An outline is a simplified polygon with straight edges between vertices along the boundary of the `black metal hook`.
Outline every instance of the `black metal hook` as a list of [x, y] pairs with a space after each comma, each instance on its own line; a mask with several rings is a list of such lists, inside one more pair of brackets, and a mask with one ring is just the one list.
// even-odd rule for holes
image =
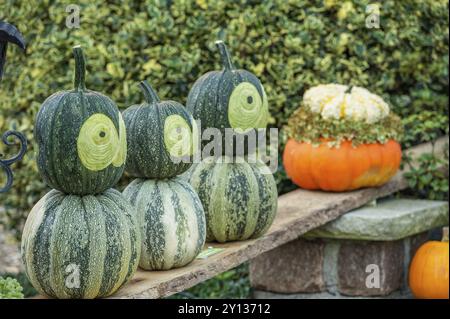
[[0, 168], [4, 170], [6, 177], [6, 182], [2, 189], [0, 187], [0, 193], [6, 192], [11, 188], [13, 180], [13, 173], [10, 166], [13, 163], [22, 159], [27, 149], [27, 141], [25, 137], [22, 133], [15, 131], [8, 131], [3, 134], [2, 139], [3, 143], [8, 146], [16, 145], [16, 141], [8, 141], [9, 136], [13, 136], [20, 141], [20, 149], [18, 153], [14, 156], [8, 159], [0, 159]]

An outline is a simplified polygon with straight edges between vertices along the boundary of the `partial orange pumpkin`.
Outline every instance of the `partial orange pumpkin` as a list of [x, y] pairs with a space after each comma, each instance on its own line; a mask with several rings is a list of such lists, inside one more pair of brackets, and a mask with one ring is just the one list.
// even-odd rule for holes
[[385, 143], [362, 144], [358, 146], [353, 146], [351, 141], [342, 141], [339, 147], [330, 147], [325, 140], [316, 147], [306, 142], [298, 142], [291, 138], [286, 145], [283, 156], [283, 163], [287, 174], [294, 183], [302, 188], [312, 190], [320, 189], [327, 191], [346, 191], [366, 187], [380, 186], [394, 176], [399, 168], [401, 160], [401, 148], [398, 142], [390, 140]]
[[449, 254], [448, 227], [447, 229], [443, 241], [430, 241], [422, 245], [417, 251], [410, 265], [409, 278], [409, 283], [411, 291], [416, 298], [427, 299], [449, 299]]

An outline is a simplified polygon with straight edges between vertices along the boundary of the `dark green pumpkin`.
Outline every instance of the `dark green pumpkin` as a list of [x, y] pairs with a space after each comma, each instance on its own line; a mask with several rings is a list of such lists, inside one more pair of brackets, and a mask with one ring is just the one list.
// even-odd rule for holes
[[86, 89], [85, 84], [85, 62], [82, 49], [78, 46], [73, 49], [75, 60], [75, 77], [73, 90], [57, 92], [46, 99], [37, 114], [34, 133], [37, 144], [37, 162], [39, 170], [45, 182], [51, 187], [65, 193], [81, 195], [92, 194], [98, 194], [115, 185], [123, 173], [126, 159], [126, 137], [125, 126], [118, 108], [110, 98], [97, 92]]
[[171, 178], [184, 172], [191, 166], [191, 156], [194, 150], [193, 142], [196, 135], [194, 122], [192, 117], [183, 105], [174, 101], [160, 101], [154, 89], [144, 80], [140, 85], [145, 97], [144, 103], [127, 108], [123, 113], [127, 134], [128, 155], [126, 166], [126, 172], [130, 175], [135, 177], [157, 179]]
[[232, 128], [238, 133], [247, 133], [255, 129], [266, 128], [268, 117], [268, 101], [263, 86], [257, 77], [249, 71], [234, 68], [225, 44], [221, 41], [217, 41], [216, 44], [221, 56], [222, 62], [224, 69], [220, 71], [212, 71], [205, 74], [198, 79], [194, 84], [188, 96], [187, 103], [187, 108], [193, 115], [194, 119], [200, 119], [202, 132], [208, 128], [218, 128], [222, 130], [222, 135], [224, 139], [225, 128]]

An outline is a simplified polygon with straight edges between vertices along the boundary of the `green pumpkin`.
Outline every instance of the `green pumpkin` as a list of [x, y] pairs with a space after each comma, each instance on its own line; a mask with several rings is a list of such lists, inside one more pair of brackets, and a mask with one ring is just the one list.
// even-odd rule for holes
[[85, 62], [81, 47], [76, 46], [73, 51], [75, 58], [75, 77], [73, 90], [57, 92], [46, 99], [37, 114], [34, 133], [37, 144], [37, 162], [38, 168], [45, 182], [51, 187], [65, 193], [81, 195], [92, 194], [98, 194], [115, 185], [123, 173], [126, 159], [126, 134], [124, 122], [117, 107], [111, 99], [97, 92], [86, 89], [85, 84]]
[[212, 71], [205, 74], [198, 79], [194, 84], [188, 96], [187, 103], [187, 108], [193, 115], [194, 119], [201, 119], [202, 134], [206, 128], [217, 128], [222, 130], [223, 143], [225, 143], [224, 128], [233, 128], [236, 133], [247, 133], [254, 129], [266, 128], [268, 119], [268, 102], [266, 94], [262, 85], [258, 78], [250, 72], [242, 69], [235, 69], [232, 63], [227, 49], [225, 45], [222, 41], [217, 41], [216, 44], [220, 53], [224, 69], [220, 71]]
[[133, 212], [133, 208], [120, 192], [110, 189], [101, 194], [81, 196], [75, 195], [67, 195], [55, 190], [50, 191], [35, 205], [28, 217], [23, 231], [21, 247], [22, 259], [25, 271], [30, 281], [39, 293], [50, 297], [63, 298], [91, 298], [108, 296], [112, 294], [128, 280], [135, 272], [139, 263], [141, 239]]
[[197, 192], [205, 210], [207, 229], [207, 241], [225, 242], [259, 237], [267, 231], [274, 219], [277, 208], [277, 190], [275, 181], [268, 167], [261, 162], [250, 164], [244, 161], [231, 163], [230, 158], [222, 157], [215, 161], [208, 157], [193, 168], [190, 173], [189, 182]]
[[137, 219], [141, 231], [142, 239], [140, 267], [147, 270], [165, 270], [183, 266], [189, 263], [196, 257], [203, 247], [206, 233], [204, 212], [200, 200], [190, 184], [180, 178], [176, 177], [168, 180], [152, 180], [136, 179], [128, 185], [123, 194], [136, 209]]
[[196, 127], [192, 117], [183, 105], [174, 101], [160, 101], [155, 91], [147, 82], [143, 80], [140, 84], [145, 97], [144, 103], [127, 108], [123, 113], [127, 133], [128, 155], [126, 166], [126, 172], [130, 175], [136, 177], [158, 179], [171, 178], [184, 172], [191, 166], [191, 158], [194, 148], [194, 140], [196, 136]]

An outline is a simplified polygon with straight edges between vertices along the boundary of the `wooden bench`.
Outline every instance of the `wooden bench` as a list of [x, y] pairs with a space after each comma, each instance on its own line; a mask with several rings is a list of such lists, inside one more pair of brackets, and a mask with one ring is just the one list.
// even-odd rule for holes
[[[370, 188], [344, 193], [328, 193], [317, 191], [310, 191], [299, 189], [283, 195], [279, 197], [277, 217], [269, 230], [263, 237], [257, 239], [223, 244], [207, 243], [205, 249], [209, 247], [218, 248], [218, 252], [203, 259], [198, 258], [188, 265], [182, 268], [165, 271], [144, 271], [139, 269], [130, 282], [129, 282], [110, 298], [158, 298], [165, 297], [184, 290], [248, 261], [261, 254], [296, 239], [307, 232], [337, 218], [339, 216], [374, 200], [407, 188], [408, 184], [403, 175], [410, 168], [405, 166], [390, 182], [379, 188]], [[422, 154], [431, 152], [432, 146], [429, 142], [404, 151], [413, 158], [417, 158]], [[435, 152], [441, 155], [448, 144], [448, 135], [435, 141]]]

